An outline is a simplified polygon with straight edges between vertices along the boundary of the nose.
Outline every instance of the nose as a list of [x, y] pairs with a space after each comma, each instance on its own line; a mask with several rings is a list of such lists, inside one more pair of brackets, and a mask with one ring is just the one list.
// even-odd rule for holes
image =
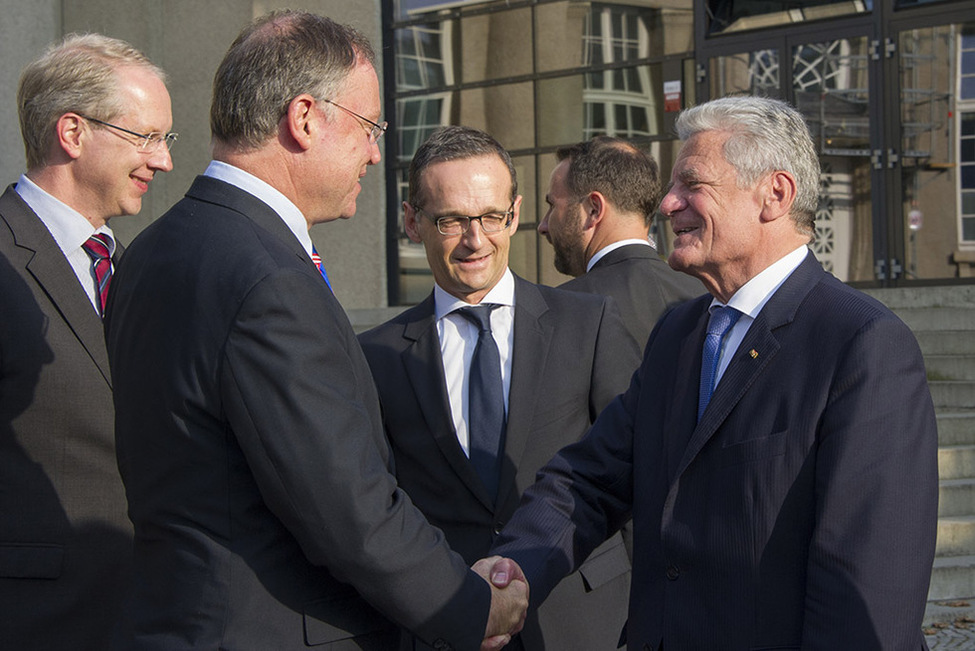
[[547, 237], [549, 232], [548, 222], [551, 211], [552, 210], [548, 210], [542, 220], [538, 224], [536, 229], [539, 234]]
[[172, 170], [174, 166], [170, 150], [165, 146], [161, 146], [151, 155], [147, 161], [147, 166], [154, 171], [158, 171], [167, 172]]
[[468, 248], [473, 251], [475, 251], [480, 248], [484, 235], [481, 226], [480, 220], [475, 220], [471, 219], [468, 230], [462, 235], [464, 244]]
[[368, 162], [369, 165], [373, 165], [378, 164], [381, 160], [381, 153], [379, 145], [379, 140], [370, 143], [371, 149], [370, 154], [370, 158]]
[[673, 187], [663, 198], [660, 204], [659, 211], [666, 216], [668, 216], [677, 211], [682, 207], [682, 201], [676, 193]]

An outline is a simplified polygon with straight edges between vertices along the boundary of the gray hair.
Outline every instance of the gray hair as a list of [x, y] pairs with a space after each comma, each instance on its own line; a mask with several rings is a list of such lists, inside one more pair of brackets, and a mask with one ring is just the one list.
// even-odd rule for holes
[[[256, 20], [244, 29], [230, 47], [215, 75], [210, 116], [211, 133], [214, 140], [241, 149], [257, 148], [276, 135], [278, 126], [295, 96], [306, 92], [320, 102], [334, 96], [358, 64], [364, 61], [374, 66], [375, 55], [367, 38], [352, 27], [339, 24], [326, 17], [304, 12], [283, 10], [270, 13]], [[322, 108], [330, 112], [332, 107]]]
[[122, 105], [116, 70], [124, 66], [139, 66], [166, 82], [165, 73], [138, 50], [126, 42], [98, 34], [86, 34], [69, 34], [59, 43], [50, 46], [42, 56], [28, 65], [20, 77], [17, 94], [18, 112], [28, 171], [45, 165], [55, 138], [55, 124], [65, 113], [72, 112], [110, 122], [129, 108]]
[[739, 188], [750, 187], [771, 172], [779, 170], [792, 173], [797, 185], [797, 195], [791, 210], [791, 216], [799, 232], [813, 236], [814, 220], [819, 201], [820, 163], [805, 120], [795, 108], [780, 100], [758, 97], [727, 97], [710, 101], [682, 112], [676, 123], [679, 138], [684, 141], [696, 133], [704, 131], [722, 131], [731, 134], [724, 145], [723, 153], [728, 163], [737, 171]]
[[559, 162], [569, 160], [566, 180], [569, 190], [577, 197], [582, 197], [593, 191], [599, 191], [615, 206], [623, 212], [641, 214], [647, 227], [651, 224], [654, 213], [660, 201], [660, 182], [658, 165], [653, 158], [628, 141], [618, 138], [606, 136], [598, 136], [590, 140], [558, 149], [556, 155]]
[[411, 162], [409, 170], [409, 202], [415, 207], [419, 207], [422, 175], [426, 168], [436, 163], [495, 155], [507, 166], [511, 180], [511, 202], [517, 197], [517, 176], [510, 155], [499, 142], [485, 132], [473, 128], [461, 126], [445, 126], [435, 131], [417, 150]]

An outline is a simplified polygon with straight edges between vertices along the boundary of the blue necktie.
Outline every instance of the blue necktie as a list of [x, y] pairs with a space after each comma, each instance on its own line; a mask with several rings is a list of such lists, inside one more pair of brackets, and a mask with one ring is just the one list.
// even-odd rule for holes
[[715, 308], [710, 316], [703, 351], [701, 368], [698, 415], [699, 422], [712, 396], [715, 386], [722, 341], [741, 315], [739, 311], [734, 308], [725, 306]]
[[496, 303], [461, 308], [456, 312], [478, 327], [478, 340], [472, 356], [470, 370], [468, 428], [470, 439], [470, 461], [493, 499], [497, 497], [500, 471], [500, 451], [502, 450], [506, 426], [504, 401], [499, 350], [491, 332], [490, 315]]
[[313, 245], [312, 253], [311, 257], [313, 262], [325, 281], [329, 288], [331, 289], [330, 282], [326, 271], [324, 266], [323, 266], [321, 257]]

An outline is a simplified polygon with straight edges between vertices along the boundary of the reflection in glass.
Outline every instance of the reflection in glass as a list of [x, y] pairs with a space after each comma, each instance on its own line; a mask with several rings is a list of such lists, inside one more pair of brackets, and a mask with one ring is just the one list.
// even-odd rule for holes
[[804, 0], [800, 2], [792, 0], [707, 0], [706, 5], [708, 24], [708, 32], [712, 34], [741, 31], [855, 14], [872, 11], [873, 0]]
[[943, 25], [938, 27], [907, 30], [899, 34], [898, 59], [901, 94], [901, 145], [900, 168], [902, 192], [901, 206], [906, 258], [905, 271], [909, 278], [939, 278], [956, 276], [969, 266], [956, 261], [964, 247], [975, 248], [975, 214], [970, 197], [975, 193], [975, 93], [965, 98], [964, 80], [968, 74], [975, 80], [975, 61], [966, 57], [968, 51], [975, 51], [975, 42], [966, 45], [966, 29], [960, 25]]
[[396, 54], [396, 78], [397, 90], [404, 91], [442, 86], [453, 82], [452, 68], [450, 59], [444, 56], [444, 52], [450, 50], [443, 45], [450, 42], [450, 22], [421, 25], [395, 30]]
[[[603, 72], [539, 80], [538, 85], [538, 146], [550, 146], [570, 143], [600, 135], [610, 135], [631, 138], [659, 135], [663, 124], [662, 84], [657, 81], [661, 78], [660, 65], [648, 65]], [[594, 75], [605, 83], [595, 87], [592, 81]]]

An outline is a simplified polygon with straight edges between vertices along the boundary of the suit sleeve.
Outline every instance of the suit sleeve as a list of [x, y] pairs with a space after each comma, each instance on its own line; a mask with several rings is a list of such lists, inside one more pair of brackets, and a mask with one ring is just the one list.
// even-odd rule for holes
[[490, 601], [489, 587], [447, 546], [441, 532], [427, 523], [387, 470], [388, 447], [383, 436], [371, 375], [337, 303], [323, 292], [323, 285], [310, 275], [291, 270], [274, 273], [256, 285], [242, 303], [226, 344], [221, 374], [221, 389], [228, 420], [268, 506], [297, 540], [308, 559], [354, 587], [381, 611], [427, 640], [445, 639], [457, 649], [478, 649], [486, 624]]
[[802, 649], [873, 648], [910, 648], [918, 642], [917, 622], [922, 620], [935, 548], [938, 493], [936, 421], [921, 355], [914, 337], [902, 323], [890, 316], [867, 323], [843, 351], [821, 420], [816, 459], [816, 520], [807, 566], [807, 582]]

